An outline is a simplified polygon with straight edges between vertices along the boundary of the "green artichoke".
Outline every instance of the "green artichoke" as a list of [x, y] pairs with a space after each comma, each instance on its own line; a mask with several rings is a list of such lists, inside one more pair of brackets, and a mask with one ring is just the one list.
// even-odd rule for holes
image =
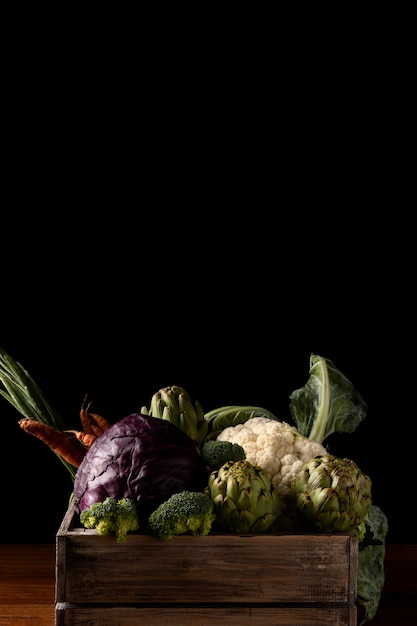
[[240, 460], [236, 461], [228, 461], [219, 468], [211, 473], [205, 491], [213, 499], [216, 516], [216, 526], [231, 532], [241, 533], [267, 531], [278, 516], [278, 493], [267, 475], [261, 469], [254, 466], [247, 460]]
[[152, 396], [151, 401], [150, 408], [143, 406], [140, 413], [167, 420], [177, 426], [201, 447], [208, 433], [208, 424], [204, 416], [204, 411], [198, 400], [193, 403], [188, 393], [183, 387], [172, 385], [159, 390]]
[[296, 509], [306, 527], [321, 532], [350, 532], [360, 527], [370, 510], [372, 504], [371, 479], [361, 471], [355, 462], [350, 459], [327, 454], [315, 457], [306, 462], [294, 480], [293, 489]]

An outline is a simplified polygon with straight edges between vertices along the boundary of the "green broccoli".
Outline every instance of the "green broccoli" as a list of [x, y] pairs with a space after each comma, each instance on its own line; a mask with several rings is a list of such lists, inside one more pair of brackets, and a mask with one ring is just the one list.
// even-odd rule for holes
[[243, 447], [239, 444], [227, 441], [207, 440], [202, 447], [201, 454], [206, 465], [210, 467], [212, 471], [220, 469], [227, 461], [240, 461], [246, 459], [246, 455]]
[[139, 526], [138, 515], [136, 506], [133, 500], [126, 498], [117, 500], [108, 496], [104, 501], [95, 503], [88, 508], [82, 511], [80, 515], [80, 520], [84, 527], [90, 529], [95, 529], [101, 535], [105, 535], [112, 532], [116, 532], [116, 541], [120, 543], [124, 542], [128, 532], [138, 530]]
[[165, 501], [158, 506], [150, 515], [148, 519], [148, 529], [151, 534], [165, 541], [169, 541], [176, 535], [190, 533], [196, 536], [201, 536], [209, 534], [212, 524], [216, 517], [214, 509], [214, 504], [210, 496], [202, 492], [187, 491], [183, 491], [172, 495]]

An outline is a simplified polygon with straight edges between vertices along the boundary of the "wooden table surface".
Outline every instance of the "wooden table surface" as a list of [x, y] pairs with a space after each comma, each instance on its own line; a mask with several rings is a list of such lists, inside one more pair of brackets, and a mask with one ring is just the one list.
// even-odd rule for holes
[[[55, 594], [55, 545], [0, 544], [0, 626], [54, 626]], [[417, 545], [387, 545], [385, 563], [385, 584], [377, 615], [369, 624], [373, 626], [417, 626]]]

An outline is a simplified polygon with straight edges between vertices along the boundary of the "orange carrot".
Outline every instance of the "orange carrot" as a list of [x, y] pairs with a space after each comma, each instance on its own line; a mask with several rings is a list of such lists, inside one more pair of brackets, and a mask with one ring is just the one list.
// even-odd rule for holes
[[75, 467], [79, 467], [88, 449], [80, 443], [78, 439], [64, 433], [52, 427], [45, 423], [23, 417], [18, 423], [23, 430], [37, 437], [51, 448], [54, 452], [58, 454], [69, 463]]
[[74, 430], [66, 430], [65, 433], [71, 433], [84, 445], [89, 448], [94, 441], [95, 441], [97, 437], [93, 434], [89, 433], [86, 433], [82, 431]]
[[80, 410], [80, 417], [81, 423], [83, 430], [86, 434], [93, 434], [92, 428], [90, 422], [88, 414], [88, 410], [91, 404], [91, 402], [86, 405], [87, 395], [85, 395], [83, 403]]
[[85, 396], [83, 404], [80, 411], [80, 418], [83, 429], [86, 434], [91, 434], [97, 437], [110, 427], [111, 424], [104, 418], [97, 414], [89, 412], [89, 409], [91, 405], [91, 401], [86, 405], [87, 396]]
[[88, 418], [93, 432], [97, 437], [110, 427], [111, 424], [104, 418], [100, 415], [94, 413], [88, 412]]

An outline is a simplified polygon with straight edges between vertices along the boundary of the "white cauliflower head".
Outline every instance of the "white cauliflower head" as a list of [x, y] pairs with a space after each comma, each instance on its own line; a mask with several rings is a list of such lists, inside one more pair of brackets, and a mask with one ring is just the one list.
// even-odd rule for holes
[[263, 417], [254, 417], [241, 424], [225, 428], [218, 436], [217, 440], [240, 444], [244, 450], [248, 461], [253, 465], [262, 469], [270, 478], [279, 495], [279, 515], [277, 520], [276, 527], [282, 530], [288, 530], [294, 523], [293, 519], [287, 518], [284, 514], [289, 507], [289, 497], [293, 479], [298, 474], [305, 462], [316, 456], [323, 456], [327, 451], [323, 445], [307, 438], [299, 433], [296, 427], [284, 422]]

